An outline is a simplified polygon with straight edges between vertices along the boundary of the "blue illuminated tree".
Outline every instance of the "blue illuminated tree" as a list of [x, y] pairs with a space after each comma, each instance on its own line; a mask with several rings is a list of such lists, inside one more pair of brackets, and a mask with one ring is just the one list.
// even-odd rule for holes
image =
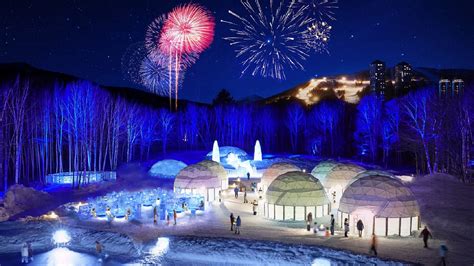
[[381, 135], [383, 152], [382, 160], [387, 166], [387, 159], [390, 153], [394, 146], [398, 144], [400, 139], [399, 135], [400, 127], [400, 110], [398, 101], [395, 99], [384, 103], [383, 114]]
[[377, 157], [377, 152], [379, 145], [380, 135], [382, 124], [381, 122], [382, 118], [382, 100], [375, 95], [369, 95], [362, 98], [357, 108], [356, 129], [354, 136], [359, 149], [361, 155], [365, 155], [366, 151], [368, 152], [370, 157], [372, 161], [375, 161]]
[[305, 121], [305, 114], [303, 109], [300, 104], [294, 103], [288, 106], [287, 110], [286, 125], [288, 129], [290, 138], [291, 149], [293, 152], [297, 151], [298, 147], [298, 142], [300, 135], [302, 131], [302, 127]]
[[311, 134], [314, 139], [316, 143], [320, 143], [322, 149], [327, 152], [328, 155], [332, 156], [336, 155], [337, 151], [337, 142], [343, 142], [340, 136], [338, 137], [337, 133], [344, 115], [344, 106], [342, 102], [338, 101], [322, 101], [314, 107], [311, 111], [309, 116], [311, 127]]
[[436, 125], [436, 120], [431, 111], [434, 111], [433, 108], [434, 90], [429, 88], [411, 92], [403, 98], [402, 109], [405, 119], [403, 120], [408, 132], [407, 139], [421, 146], [424, 154], [427, 169], [430, 174], [433, 172], [432, 160], [430, 150], [430, 144], [435, 134]]
[[175, 114], [170, 112], [167, 108], [160, 108], [158, 111], [158, 122], [159, 134], [162, 144], [162, 153], [166, 153], [168, 142], [169, 137], [172, 132], [174, 128], [175, 122]]

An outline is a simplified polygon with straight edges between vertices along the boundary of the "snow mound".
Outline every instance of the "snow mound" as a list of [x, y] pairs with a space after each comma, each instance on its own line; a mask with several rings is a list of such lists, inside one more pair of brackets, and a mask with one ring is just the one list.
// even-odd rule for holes
[[[95, 254], [95, 241], [99, 241], [104, 247], [104, 252], [110, 255], [111, 258], [128, 261], [139, 257], [142, 252], [142, 244], [134, 242], [131, 238], [124, 234], [106, 231], [91, 230], [77, 227], [69, 227], [55, 223], [41, 221], [37, 222], [4, 222], [0, 228], [0, 257], [0, 262], [2, 254], [10, 254], [19, 252], [22, 243], [31, 241], [34, 255], [39, 253], [51, 250], [54, 246], [51, 240], [54, 233], [58, 230], [65, 230], [71, 238], [71, 241], [67, 244], [67, 248], [76, 252]], [[82, 265], [91, 265], [86, 263], [81, 264]], [[38, 264], [42, 266], [47, 264]]]
[[183, 162], [177, 160], [167, 159], [166, 160], [162, 160], [155, 163], [148, 172], [149, 175], [154, 177], [165, 178], [175, 178], [178, 173], [188, 165]]
[[48, 193], [36, 190], [32, 188], [26, 187], [22, 185], [12, 185], [9, 189], [5, 195], [3, 202], [3, 207], [0, 207], [0, 221], [6, 221], [9, 217], [34, 208], [39, 208], [51, 203], [52, 197]]

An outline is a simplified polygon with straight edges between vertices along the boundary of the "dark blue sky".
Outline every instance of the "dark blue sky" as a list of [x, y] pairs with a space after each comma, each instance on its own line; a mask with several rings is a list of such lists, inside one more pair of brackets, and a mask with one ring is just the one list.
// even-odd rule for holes
[[[384, 60], [391, 66], [402, 60], [417, 66], [425, 66], [441, 68], [474, 68], [474, 15], [474, 0], [449, 1], [421, 0], [340, 0], [336, 12], [337, 21], [333, 22], [332, 38], [329, 45], [330, 55], [313, 54], [304, 64], [306, 71], [286, 71], [287, 79], [283, 81], [249, 76], [240, 77], [241, 66], [233, 51], [222, 38], [228, 35], [227, 25], [220, 23], [221, 19], [230, 19], [227, 9], [242, 11], [239, 0], [203, 0], [198, 2], [210, 9], [216, 18], [216, 37], [210, 49], [204, 52], [197, 63], [187, 72], [181, 97], [201, 101], [210, 101], [221, 88], [228, 88], [236, 98], [254, 94], [267, 96], [280, 92], [316, 76], [355, 72], [366, 68], [370, 61], [377, 58]], [[189, 1], [165, 0], [122, 1], [114, 0], [87, 1], [83, 0], [52, 0], [38, 1], [2, 0], [0, 4], [0, 62], [27, 62], [37, 67], [66, 73], [93, 80], [106, 85], [134, 86], [123, 78], [121, 67], [121, 57], [131, 44], [143, 41], [147, 25], [157, 16], [171, 10], [172, 6]]]

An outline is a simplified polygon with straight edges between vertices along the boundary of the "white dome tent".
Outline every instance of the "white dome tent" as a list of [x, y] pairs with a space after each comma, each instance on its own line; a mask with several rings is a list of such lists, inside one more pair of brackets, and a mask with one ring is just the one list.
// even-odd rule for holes
[[168, 159], [164, 160], [162, 160], [155, 163], [148, 172], [149, 175], [154, 177], [165, 178], [175, 178], [175, 177], [179, 172], [180, 171], [187, 166], [184, 162], [176, 160]]
[[220, 174], [205, 165], [199, 163], [192, 165], [188, 166], [180, 171], [176, 177], [174, 184], [174, 190], [179, 193], [199, 194], [204, 196], [206, 199], [206, 201], [213, 201], [218, 199], [218, 195], [220, 190], [222, 190], [222, 180], [227, 179], [226, 175]]
[[395, 175], [385, 171], [377, 170], [366, 170], [368, 171], [364, 171], [355, 176], [352, 181], [354, 181], [358, 179], [363, 177], [375, 175], [384, 176], [391, 178], [392, 178], [396, 179], [397, 177]]
[[221, 188], [222, 190], [227, 189], [228, 189], [228, 183], [229, 185], [227, 172], [221, 164], [214, 161], [208, 160], [204, 160], [198, 163], [198, 164], [202, 165], [208, 168], [220, 178]]
[[301, 171], [301, 169], [295, 165], [290, 163], [287, 163], [281, 162], [279, 163], [275, 163], [273, 164], [265, 170], [262, 176], [260, 183], [260, 188], [265, 192], [273, 181], [279, 176], [285, 173], [295, 171]]
[[326, 190], [332, 202], [332, 207], [337, 208], [339, 204], [339, 201], [344, 191], [349, 184], [353, 181], [356, 176], [365, 170], [365, 169], [356, 165], [350, 164], [338, 164], [329, 171], [327, 175], [323, 176], [319, 179], [322, 184]]
[[364, 233], [367, 237], [373, 233], [380, 236], [396, 235], [405, 236], [409, 236], [413, 230], [419, 230], [420, 213], [418, 204], [412, 192], [398, 180], [386, 176], [376, 175], [362, 177], [355, 181], [347, 187], [341, 199], [338, 214], [338, 221], [341, 226], [345, 218], [349, 218], [350, 228], [355, 232], [356, 230], [355, 225], [360, 218], [363, 222], [365, 228]]
[[327, 160], [329, 161], [324, 161], [315, 166], [311, 172], [311, 174], [319, 180], [320, 180], [326, 177], [327, 174], [335, 167], [339, 165], [340, 164], [331, 160]]
[[264, 216], [271, 219], [282, 220], [293, 220], [302, 221], [306, 219], [307, 215], [311, 212], [316, 218], [325, 216], [329, 214], [330, 202], [323, 187], [317, 179], [310, 174], [299, 171], [292, 171], [278, 176], [270, 185], [266, 193], [266, 200], [264, 204]]

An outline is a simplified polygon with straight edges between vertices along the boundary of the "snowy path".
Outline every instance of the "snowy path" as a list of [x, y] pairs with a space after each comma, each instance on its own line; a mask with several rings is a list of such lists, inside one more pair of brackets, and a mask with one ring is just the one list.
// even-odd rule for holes
[[[225, 194], [223, 203], [213, 203], [204, 216], [188, 217], [188, 216], [178, 219], [178, 226], [166, 225], [163, 221], [158, 225], [153, 225], [151, 220], [149, 223], [132, 225], [126, 224], [114, 224], [110, 229], [104, 224], [79, 223], [75, 226], [91, 227], [97, 230], [104, 230], [117, 231], [128, 235], [137, 241], [143, 243], [155, 240], [159, 237], [166, 236], [201, 236], [214, 238], [219, 237], [234, 239], [244, 239], [274, 241], [292, 244], [298, 244], [324, 246], [337, 250], [346, 250], [356, 253], [368, 255], [370, 240], [366, 238], [350, 237], [345, 239], [340, 232], [336, 232], [336, 236], [327, 238], [317, 236], [305, 230], [304, 222], [280, 222], [269, 220], [260, 216], [253, 216], [251, 204], [243, 204], [242, 193], [239, 199], [235, 199], [229, 190]], [[429, 243], [433, 248], [423, 249], [421, 238], [407, 238], [391, 239], [379, 237], [379, 256], [386, 259], [431, 265], [437, 264], [439, 260], [438, 255], [439, 240], [433, 240]], [[242, 231], [240, 235], [235, 235], [230, 229], [229, 216], [232, 211], [235, 216], [240, 215], [242, 220]], [[471, 254], [470, 257], [457, 258], [453, 257], [451, 261], [456, 260], [456, 265], [462, 265], [474, 260]], [[257, 196], [249, 193], [249, 202]]]
[[[62, 217], [62, 223], [79, 231], [84, 229], [98, 231], [112, 235], [116, 231], [132, 238], [135, 243], [129, 244], [130, 248], [139, 251], [148, 243], [155, 241], [158, 237], [167, 236], [190, 236], [215, 238], [224, 238], [244, 242], [240, 239], [283, 242], [290, 244], [300, 244], [331, 248], [337, 250], [346, 250], [359, 254], [368, 254], [370, 240], [366, 238], [351, 237], [347, 238], [342, 237], [342, 232], [336, 232], [336, 236], [328, 238], [320, 237], [306, 231], [304, 222], [279, 222], [252, 215], [252, 204], [243, 204], [243, 197], [241, 193], [238, 199], [234, 199], [232, 191], [224, 193], [224, 203], [212, 203], [204, 215], [192, 217], [188, 216], [178, 219], [178, 226], [168, 225], [163, 220], [157, 225], [153, 225], [152, 221], [123, 223], [114, 223], [110, 226], [103, 222], [79, 221], [70, 217]], [[421, 238], [388, 238], [380, 237], [378, 251], [380, 256], [385, 259], [418, 263], [426, 265], [437, 265], [439, 261], [438, 248], [441, 243], [446, 243], [449, 249], [448, 258], [448, 265], [474, 265], [474, 251], [473, 238], [474, 234], [472, 201], [474, 201], [473, 186], [448, 181], [443, 176], [439, 180], [431, 177], [426, 179], [420, 179], [410, 185], [420, 204], [423, 223], [427, 223], [436, 239], [430, 241], [430, 248], [424, 250]], [[8, 226], [0, 226], [1, 244], [7, 235], [7, 243], [21, 244], [17, 238], [18, 232], [9, 230]], [[229, 216], [231, 212], [236, 216], [240, 214], [242, 221], [241, 235], [236, 235], [230, 231]], [[94, 254], [93, 239], [104, 237], [97, 233], [93, 233], [80, 251]], [[116, 241], [117, 245], [108, 245], [117, 252], [121, 251], [118, 244], [129, 241], [125, 239]], [[138, 185], [134, 189], [156, 184], [156, 181], [148, 181]], [[281, 252], [265, 245], [259, 252]], [[11, 246], [0, 247], [0, 253], [11, 253]], [[256, 194], [248, 193], [249, 202], [256, 198]], [[127, 186], [123, 184], [116, 184], [116, 189]], [[112, 236], [106, 236], [108, 241], [114, 242]], [[32, 238], [33, 236], [23, 233], [23, 237]], [[38, 236], [45, 234], [33, 230]], [[172, 251], [169, 256], [174, 256]]]

